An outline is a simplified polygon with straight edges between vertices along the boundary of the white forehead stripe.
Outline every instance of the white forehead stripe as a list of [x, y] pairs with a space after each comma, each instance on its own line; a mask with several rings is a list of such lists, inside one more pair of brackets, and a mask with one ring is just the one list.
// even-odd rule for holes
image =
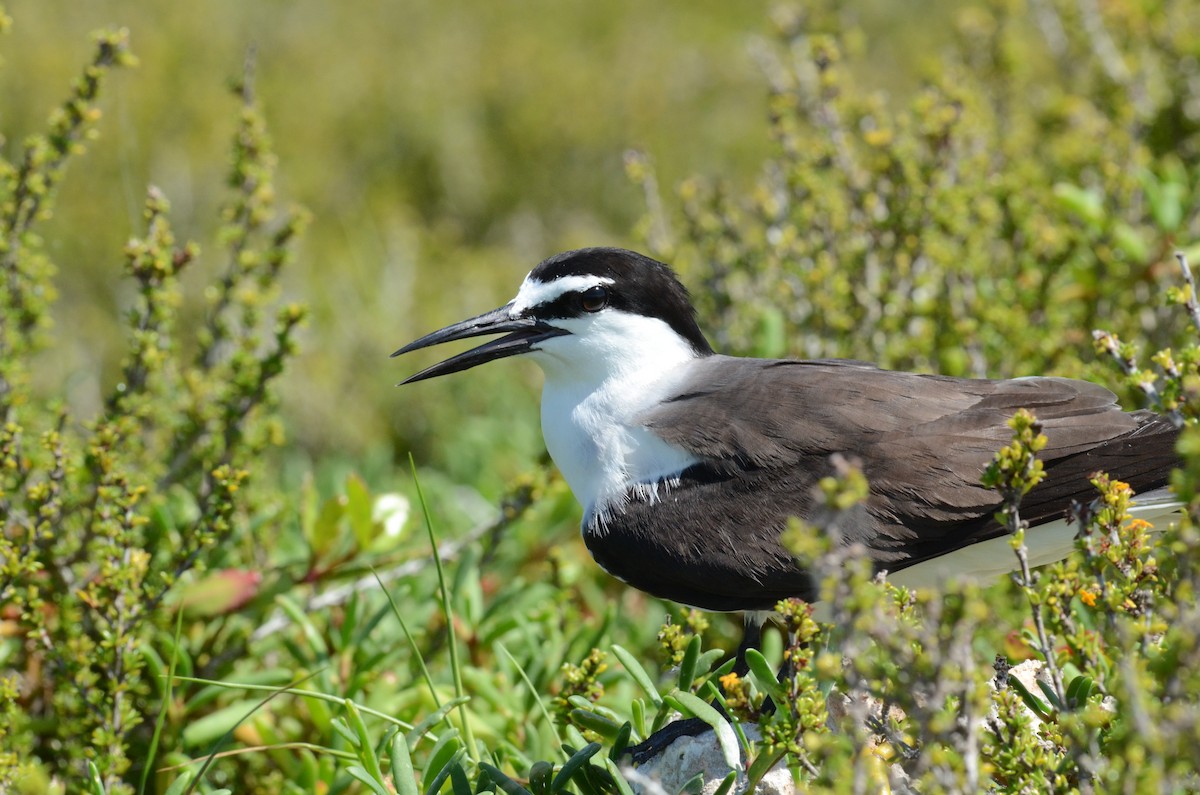
[[569, 292], [581, 292], [595, 286], [612, 284], [614, 279], [593, 275], [571, 275], [559, 277], [549, 282], [543, 282], [526, 277], [512, 303], [512, 310], [514, 314], [522, 312], [539, 305], [551, 302]]

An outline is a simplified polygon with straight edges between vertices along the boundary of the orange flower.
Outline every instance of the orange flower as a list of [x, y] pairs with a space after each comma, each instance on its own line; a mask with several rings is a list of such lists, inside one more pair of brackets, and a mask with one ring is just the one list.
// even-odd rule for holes
[[1096, 595], [1087, 589], [1085, 588], [1080, 590], [1079, 595], [1082, 602], [1089, 607], [1094, 607], [1096, 602]]

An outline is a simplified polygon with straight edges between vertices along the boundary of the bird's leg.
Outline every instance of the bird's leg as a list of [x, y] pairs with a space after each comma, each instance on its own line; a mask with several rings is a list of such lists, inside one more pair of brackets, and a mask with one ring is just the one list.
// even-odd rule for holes
[[744, 627], [743, 638], [736, 652], [735, 663], [732, 671], [740, 677], [746, 675], [749, 671], [746, 655], [749, 649], [758, 649], [761, 644], [763, 618], [761, 614], [747, 611], [744, 615]]
[[[627, 752], [635, 764], [640, 764], [659, 755], [678, 739], [684, 737], [697, 736], [711, 729], [710, 725], [694, 717], [677, 720], [668, 724], [642, 742], [628, 748]], [[765, 613], [745, 612], [744, 617], [744, 627], [743, 638], [736, 653], [732, 671], [739, 676], [744, 676], [749, 670], [745, 655], [750, 648], [758, 648], [761, 641], [761, 629]], [[713, 704], [715, 708], [728, 718], [720, 704]], [[773, 704], [768, 712], [764, 706], [764, 714], [768, 714], [775, 709]]]

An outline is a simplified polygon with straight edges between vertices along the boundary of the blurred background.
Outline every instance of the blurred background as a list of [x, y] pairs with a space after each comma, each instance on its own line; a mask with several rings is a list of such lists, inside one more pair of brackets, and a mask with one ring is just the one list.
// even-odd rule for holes
[[[767, 85], [753, 52], [770, 27], [767, 1], [674, 0], [670, 2], [404, 2], [300, 0], [214, 0], [192, 4], [127, 0], [17, 0], [7, 5], [15, 27], [2, 43], [4, 144], [10, 157], [28, 131], [37, 130], [91, 51], [87, 34], [103, 26], [128, 26], [141, 67], [114, 74], [105, 90], [100, 137], [64, 181], [53, 222], [43, 230], [62, 272], [56, 313], [61, 342], [37, 371], [69, 386], [70, 399], [84, 416], [91, 414], [126, 349], [117, 321], [132, 288], [121, 276], [121, 246], [139, 229], [145, 187], [156, 184], [170, 198], [177, 235], [200, 243], [207, 263], [192, 273], [194, 291], [217, 270], [222, 255], [213, 235], [225, 175], [215, 166], [226, 161], [237, 110], [227, 88], [253, 49], [257, 90], [278, 152], [280, 200], [306, 206], [315, 216], [296, 267], [284, 276], [289, 297], [313, 308], [300, 355], [281, 386], [292, 462], [343, 460], [381, 475], [408, 454], [491, 496], [540, 454], [536, 366], [513, 363], [480, 369], [470, 376], [396, 390], [393, 384], [441, 354], [389, 362], [386, 354], [423, 332], [503, 303], [535, 262], [562, 249], [599, 244], [639, 247], [635, 226], [646, 210], [643, 194], [625, 174], [624, 153], [635, 148], [650, 157], [669, 203], [680, 180], [693, 174], [749, 184], [771, 145], [767, 131]], [[950, 2], [924, 4], [921, 15], [885, 2], [863, 2], [844, 12], [868, 35], [870, 81], [904, 99], [921, 58], [933, 58], [949, 29], [927, 23], [954, 10]]]

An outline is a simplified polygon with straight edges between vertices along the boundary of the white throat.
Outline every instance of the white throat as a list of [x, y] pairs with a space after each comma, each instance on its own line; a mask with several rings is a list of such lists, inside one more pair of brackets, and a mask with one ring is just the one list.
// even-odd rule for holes
[[667, 444], [635, 420], [640, 413], [670, 395], [686, 378], [689, 363], [699, 357], [693, 347], [662, 321], [611, 309], [590, 316], [553, 321], [573, 333], [543, 341], [530, 357], [540, 364], [546, 376], [542, 399], [542, 427], [547, 448], [585, 510], [584, 523], [602, 526], [604, 518], [628, 500], [631, 492], [655, 500], [661, 482], [669, 487], [673, 478], [699, 459], [685, 451]]

